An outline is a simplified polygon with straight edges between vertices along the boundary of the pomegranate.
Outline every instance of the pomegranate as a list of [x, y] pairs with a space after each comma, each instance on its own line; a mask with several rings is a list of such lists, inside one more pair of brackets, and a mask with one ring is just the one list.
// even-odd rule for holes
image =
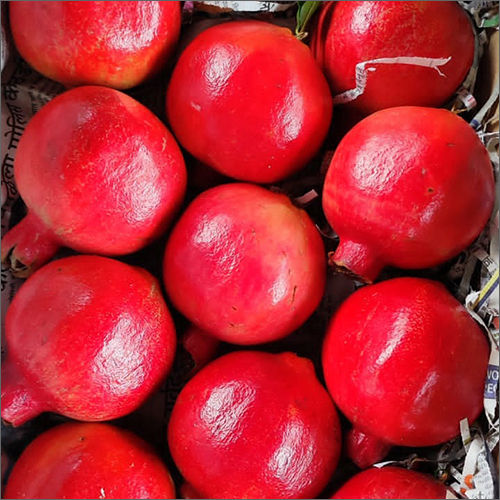
[[213, 336], [193, 325], [190, 325], [186, 331], [182, 335], [180, 339], [180, 343], [192, 359], [193, 367], [187, 376], [192, 376], [197, 372], [211, 360], [214, 358], [220, 343], [218, 339], [214, 338]]
[[343, 104], [365, 114], [389, 107], [406, 105], [429, 106], [439, 107], [448, 100], [466, 77], [474, 57], [474, 33], [466, 14], [457, 2], [389, 1], [341, 1], [324, 3], [312, 40], [312, 50], [329, 81], [334, 96], [334, 103]]
[[[376, 441], [380, 442], [379, 449], [387, 451], [386, 445], [419, 446], [431, 446], [450, 440], [459, 434], [459, 421], [465, 418], [471, 423], [478, 417], [483, 407], [483, 391], [489, 356], [488, 343], [480, 328], [465, 309], [440, 283], [420, 278], [397, 278], [359, 289], [343, 303], [333, 317], [324, 342], [322, 361], [327, 387], [339, 408], [353, 424], [358, 435], [358, 439], [350, 441], [348, 450], [353, 460], [367, 466], [367, 450], [374, 461], [382, 459], [373, 452]], [[366, 434], [367, 439], [361, 440], [358, 433]]]
[[372, 468], [357, 474], [344, 484], [331, 498], [336, 499], [442, 499], [447, 498], [447, 489], [445, 485], [432, 478], [432, 476], [422, 473], [392, 466], [380, 468]]
[[83, 423], [67, 423], [51, 429], [38, 436], [25, 450], [15, 465], [9, 478], [3, 498], [30, 499], [64, 498], [83, 499], [152, 499], [175, 498], [174, 484], [166, 468], [151, 447], [132, 433], [107, 424]]
[[423, 268], [440, 264], [453, 257], [473, 242], [487, 222], [493, 207], [495, 192], [493, 173], [488, 153], [472, 128], [463, 120], [447, 110], [415, 107], [400, 107], [380, 111], [364, 119], [344, 137], [335, 151], [326, 176], [323, 195], [323, 206], [326, 217], [340, 237], [340, 243], [332, 259], [334, 264], [368, 282], [372, 282], [386, 264], [404, 268]]
[[295, 39], [289, 29], [258, 21], [249, 20], [228, 22], [208, 28], [196, 37], [183, 52], [174, 70], [167, 92], [167, 113], [175, 135], [184, 147], [203, 163], [232, 178], [260, 183], [270, 183], [283, 179], [302, 168], [318, 150], [326, 135], [331, 120], [332, 106], [328, 85], [307, 46]]
[[176, 346], [175, 329], [157, 282], [148, 272], [105, 257], [89, 256], [74, 256], [51, 262], [36, 272], [22, 285], [7, 311], [6, 320], [7, 358], [2, 364], [2, 418], [16, 427], [44, 411], [56, 412], [78, 420], [96, 421], [113, 419], [130, 413], [142, 403], [166, 376], [172, 364]]
[[271, 341], [286, 336], [301, 325], [313, 312], [320, 302], [324, 290], [326, 274], [323, 242], [317, 230], [305, 211], [295, 207], [286, 195], [274, 193], [256, 185], [232, 183], [219, 186], [206, 191], [197, 197], [188, 207], [175, 226], [167, 243], [164, 261], [164, 280], [167, 291], [175, 306], [192, 322], [203, 330], [221, 340], [238, 344], [253, 344]]
[[2, 243], [2, 261], [8, 260], [16, 273], [25, 276], [48, 260], [62, 244], [81, 252], [115, 255], [133, 252], [143, 247], [163, 232], [183, 198], [186, 184], [186, 173], [182, 155], [173, 137], [161, 122], [146, 108], [123, 93], [103, 87], [88, 86], [70, 90], [52, 100], [33, 117], [20, 140], [14, 167], [16, 185], [29, 210], [27, 216], [4, 236]]
[[165, 64], [179, 37], [181, 20], [180, 1], [163, 2], [157, 1], [130, 1], [126, 2], [112, 1], [103, 2], [97, 1], [34, 1], [10, 3], [10, 24], [15, 43], [21, 55], [38, 71], [46, 76], [69, 86], [94, 84], [124, 89], [138, 85], [159, 71]]
[[350, 429], [345, 438], [344, 443], [346, 454], [360, 469], [364, 469], [380, 461], [390, 452], [392, 445], [372, 435], [363, 433], [361, 430], [355, 427]]
[[273, 354], [254, 351], [241, 351], [228, 354], [210, 363], [191, 379], [182, 390], [175, 404], [168, 429], [168, 441], [173, 458], [189, 485], [184, 489], [188, 496], [193, 493], [200, 494], [202, 498], [314, 498], [326, 485], [337, 464], [341, 440], [338, 417], [332, 401], [317, 379], [312, 362], [291, 353]]

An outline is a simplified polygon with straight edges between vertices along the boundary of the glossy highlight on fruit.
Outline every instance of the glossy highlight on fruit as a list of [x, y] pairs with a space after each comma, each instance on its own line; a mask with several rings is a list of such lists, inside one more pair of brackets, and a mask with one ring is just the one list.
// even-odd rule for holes
[[472, 64], [474, 55], [474, 35], [471, 23], [462, 7], [456, 2], [396, 1], [342, 1], [338, 2], [324, 2], [313, 35], [310, 48], [329, 81], [335, 104], [341, 104], [365, 114], [389, 107], [408, 105], [439, 107], [448, 100], [463, 82]]
[[[386, 444], [402, 446], [433, 446], [454, 438], [460, 433], [459, 422], [466, 417], [471, 424], [483, 410], [483, 392], [489, 354], [488, 342], [481, 330], [466, 310], [445, 288], [441, 283], [419, 278], [395, 278], [359, 289], [344, 302], [332, 318], [324, 343], [322, 361], [325, 378], [328, 389], [338, 407], [359, 431]], [[350, 454], [356, 456], [357, 450], [351, 446]]]
[[25, 450], [14, 466], [2, 498], [29, 499], [153, 499], [175, 498], [175, 490], [173, 482], [167, 469], [148, 444], [130, 432], [107, 424], [75, 423], [67, 423], [51, 429], [38, 436]]
[[163, 67], [174, 48], [180, 33], [181, 17], [180, 1], [105, 1], [35, 1], [31, 2], [11, 2], [10, 7], [10, 25], [17, 49], [26, 61], [43, 75], [69, 86], [86, 85], [101, 85], [119, 89], [127, 89], [140, 84], [155, 74]]
[[294, 206], [288, 197], [251, 184], [236, 183], [219, 186], [200, 194], [183, 213], [173, 230], [167, 243], [163, 267], [165, 287], [176, 308], [201, 329], [221, 340], [237, 344], [256, 344], [284, 337], [300, 326], [313, 313], [320, 301], [325, 287], [326, 267], [322, 238], [306, 212]]
[[380, 111], [364, 119], [346, 134], [335, 151], [326, 176], [323, 193], [323, 207], [326, 218], [341, 240], [332, 260], [336, 266], [367, 282], [373, 282], [384, 266], [389, 265], [407, 269], [425, 268], [443, 263], [470, 245], [483, 229], [493, 209], [495, 190], [493, 172], [488, 153], [474, 131], [464, 120], [447, 110], [417, 107], [400, 107]]
[[429, 475], [414, 471], [392, 466], [388, 466], [380, 468], [372, 468], [357, 474], [345, 483], [331, 498], [334, 499], [368, 499], [372, 500], [381, 499], [389, 500], [394, 499], [445, 499], [447, 491], [445, 485], [435, 480]]
[[19, 143], [14, 166], [16, 185], [28, 208], [28, 215], [2, 238], [2, 261], [9, 263], [14, 271], [24, 277], [51, 258], [60, 246], [68, 246], [80, 252], [113, 255], [131, 253], [147, 245], [164, 231], [182, 201], [186, 186], [186, 171], [182, 154], [173, 137], [156, 116], [141, 104], [123, 93], [104, 87], [91, 86], [77, 88], [59, 95], [42, 108], [29, 122]]
[[156, 279], [146, 271], [108, 258], [93, 256], [76, 256], [53, 261], [34, 273], [20, 288], [7, 311], [5, 331], [8, 355], [2, 364], [2, 419], [17, 427], [43, 411], [52, 411], [77, 420], [98, 421], [114, 419], [132, 412], [155, 390], [168, 373], [174, 358], [176, 342], [174, 326]]
[[189, 381], [179, 395], [174, 407], [168, 430], [168, 442], [174, 461], [189, 484], [185, 489], [187, 493], [199, 494], [203, 498], [314, 498], [325, 487], [337, 464], [341, 442], [339, 421], [333, 404], [326, 391], [317, 380], [312, 362], [291, 353], [273, 354], [254, 351], [241, 351], [228, 354], [210, 363]]
[[319, 149], [326, 135], [331, 120], [332, 106], [328, 85], [306, 45], [296, 40], [289, 29], [258, 21], [247, 20], [223, 23], [207, 29], [195, 38], [182, 53], [172, 75], [167, 92], [167, 114], [175, 136], [186, 149], [203, 163], [232, 178], [259, 183], [269, 183], [284, 179], [304, 167]]

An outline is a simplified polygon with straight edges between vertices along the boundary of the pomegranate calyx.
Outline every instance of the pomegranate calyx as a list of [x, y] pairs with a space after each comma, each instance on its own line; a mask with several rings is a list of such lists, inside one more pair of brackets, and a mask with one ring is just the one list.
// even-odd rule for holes
[[346, 444], [347, 454], [352, 461], [361, 469], [365, 469], [384, 459], [392, 447], [392, 445], [381, 439], [371, 434], [367, 434], [354, 427], [349, 432], [346, 439]]
[[384, 266], [384, 264], [372, 249], [362, 243], [358, 243], [350, 240], [341, 240], [339, 245], [333, 255], [330, 252], [328, 263], [334, 268], [335, 272], [341, 273], [346, 275], [357, 281], [368, 284], [372, 284]]
[[10, 268], [14, 276], [21, 278], [26, 278], [45, 263], [52, 258], [59, 248], [60, 244], [51, 230], [47, 228], [44, 224], [33, 212], [29, 211], [27, 215], [16, 225], [7, 232], [2, 239], [1, 261]]
[[2, 385], [1, 398], [2, 402], [1, 417], [4, 423], [15, 427], [19, 426], [46, 410], [43, 403], [36, 399], [33, 395], [28, 383], [22, 373], [14, 363], [6, 359], [2, 364]]

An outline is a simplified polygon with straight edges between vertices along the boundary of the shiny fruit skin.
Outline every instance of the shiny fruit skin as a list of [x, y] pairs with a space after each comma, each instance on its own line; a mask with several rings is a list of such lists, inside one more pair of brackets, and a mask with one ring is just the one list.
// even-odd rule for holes
[[115, 499], [152, 499], [175, 498], [174, 484], [166, 468], [150, 446], [132, 433], [107, 424], [75, 423], [67, 423], [51, 429], [38, 436], [24, 451], [14, 466], [2, 498], [33, 499], [94, 499], [98, 498]]
[[445, 499], [447, 491], [445, 485], [437, 481], [429, 475], [418, 472], [391, 466], [380, 468], [372, 468], [357, 474], [345, 483], [331, 498], [334, 499], [369, 499], [373, 500], [380, 499]]
[[[48, 103], [31, 119], [20, 141], [14, 168], [16, 185], [30, 212], [27, 218], [35, 219], [40, 238], [33, 236], [24, 248], [13, 234], [3, 237], [2, 259], [13, 248], [17, 258], [26, 264], [36, 267], [48, 259], [37, 259], [30, 254], [47, 239], [57, 245], [68, 246], [80, 252], [116, 255], [137, 251], [162, 234], [182, 201], [186, 186], [186, 171], [182, 155], [174, 138], [156, 116], [141, 104], [121, 92], [104, 87], [88, 86], [67, 91]], [[35, 230], [31, 227], [24, 233], [34, 234]]]
[[319, 233], [306, 212], [294, 206], [288, 197], [251, 184], [238, 183], [219, 186], [200, 194], [184, 212], [172, 232], [166, 247], [163, 270], [166, 289], [174, 305], [193, 323], [203, 330], [221, 340], [238, 344], [253, 344], [271, 341], [286, 336], [301, 325], [313, 312], [319, 304], [325, 287], [326, 267], [323, 243]]
[[180, 33], [181, 15], [180, 2], [174, 1], [130, 1], [126, 2], [114, 1], [36, 1], [32, 2], [11, 2], [10, 7], [10, 25], [16, 46], [23, 58], [40, 73], [68, 86], [87, 85], [101, 85], [119, 89], [126, 89], [138, 85], [155, 74], [163, 67], [174, 48]]
[[471, 25], [464, 10], [455, 2], [397, 1], [341, 1], [337, 2], [325, 2], [311, 45], [313, 53], [328, 79], [334, 97], [357, 87], [356, 76], [356, 65], [363, 62], [386, 58], [417, 57], [441, 60], [437, 69], [413, 64], [391, 64], [375, 63], [365, 66], [367, 77], [365, 90], [359, 97], [344, 104], [367, 115], [383, 108], [406, 105], [440, 107], [449, 99], [464, 80], [472, 64], [474, 53], [474, 36]]
[[380, 111], [364, 119], [344, 136], [334, 154], [326, 176], [323, 194], [323, 207], [326, 218], [340, 237], [340, 243], [333, 260], [339, 266], [347, 268], [368, 282], [374, 281], [383, 266], [390, 265], [405, 268], [424, 268], [440, 264], [453, 257], [473, 242], [487, 222], [493, 208], [495, 192], [493, 172], [488, 153], [474, 131], [464, 120], [447, 110], [416, 107], [400, 107]]
[[274, 354], [252, 351], [241, 351], [228, 354], [210, 363], [189, 381], [180, 394], [175, 404], [168, 430], [169, 447], [175, 462], [192, 489], [206, 498], [314, 498], [326, 485], [337, 464], [341, 442], [339, 422], [334, 406], [326, 391], [317, 380], [312, 363], [291, 353]]
[[53, 261], [39, 270], [26, 281], [14, 297], [6, 316], [7, 359], [2, 366], [2, 418], [14, 425], [20, 425], [43, 411], [52, 411], [78, 420], [99, 421], [117, 418], [135, 410], [163, 380], [172, 365], [176, 343], [174, 326], [156, 279], [144, 270], [108, 258], [93, 256], [76, 256]]
[[405, 446], [432, 446], [453, 438], [459, 434], [459, 421], [466, 417], [471, 424], [483, 410], [483, 392], [489, 354], [488, 343], [482, 331], [462, 305], [438, 282], [417, 278], [397, 278], [359, 289], [342, 304], [332, 319], [323, 346], [323, 368], [328, 389], [338, 407], [357, 428], [390, 444]]
[[332, 106], [328, 85], [306, 45], [296, 40], [289, 29], [258, 21], [235, 21], [221, 24], [207, 29], [195, 38], [183, 52], [174, 70], [167, 92], [167, 114], [174, 133], [182, 145], [199, 160], [223, 174], [236, 179], [260, 183], [269, 183], [281, 180], [302, 168], [318, 150], [326, 135], [331, 120]]

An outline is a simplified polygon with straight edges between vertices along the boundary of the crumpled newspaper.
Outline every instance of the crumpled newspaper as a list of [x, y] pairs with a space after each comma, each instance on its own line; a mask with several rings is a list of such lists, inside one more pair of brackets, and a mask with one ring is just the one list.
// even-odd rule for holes
[[194, 6], [199, 10], [210, 12], [251, 12], [255, 13], [260, 12], [278, 12], [287, 10], [295, 4], [295, 2], [285, 1], [281, 2], [263, 1], [252, 1], [248, 0], [242, 1], [229, 1], [224, 0], [220, 1], [203, 1], [193, 2]]
[[[496, 498], [498, 494], [498, 468], [492, 456], [493, 449], [498, 451], [499, 435], [498, 382], [499, 370], [499, 210], [497, 198], [491, 219], [482, 234], [450, 271], [450, 276], [461, 275], [456, 294], [464, 303], [469, 312], [488, 334], [491, 350], [484, 392], [484, 409], [488, 427], [486, 432], [475, 424], [469, 429], [466, 419], [461, 424], [464, 458], [451, 470], [455, 481], [451, 485], [457, 495], [467, 498]], [[488, 50], [486, 54], [493, 77], [488, 89], [489, 96], [480, 109], [476, 108], [471, 124], [488, 150], [497, 181], [499, 174], [498, 105], [498, 47], [499, 43], [498, 20], [498, 6], [497, 2], [473, 1], [460, 3], [471, 13], [478, 30], [488, 25], [487, 20], [496, 19], [496, 32], [490, 34], [488, 47], [484, 30], [480, 31], [481, 51]], [[473, 283], [472, 278], [480, 267], [480, 281]], [[474, 92], [472, 83], [466, 91]], [[473, 97], [470, 102], [476, 105], [476, 101]]]

